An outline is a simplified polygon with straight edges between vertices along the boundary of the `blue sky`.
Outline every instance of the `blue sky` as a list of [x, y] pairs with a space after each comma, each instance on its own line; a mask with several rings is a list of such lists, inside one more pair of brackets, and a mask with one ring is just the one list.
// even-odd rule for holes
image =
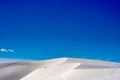
[[0, 1], [0, 48], [12, 49], [16, 51], [14, 53], [8, 52], [4, 53], [0, 51], [0, 58], [13, 58], [34, 59], [43, 59], [61, 57], [66, 57], [85, 58], [96, 59], [105, 60], [116, 61], [120, 61], [120, 1], [118, 0], [38, 0], [19, 0], [15, 1], [11, 0], [12, 1], [2, 0], [4, 1]]

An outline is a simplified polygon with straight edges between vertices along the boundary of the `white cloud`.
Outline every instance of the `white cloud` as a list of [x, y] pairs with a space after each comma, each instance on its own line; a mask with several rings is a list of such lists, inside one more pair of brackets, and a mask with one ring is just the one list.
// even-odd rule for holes
[[2, 48], [1, 50], [0, 48], [0, 52], [16, 52], [12, 49], [8, 49]]
[[3, 48], [4, 49], [0, 49], [1, 52], [8, 52], [8, 50]]

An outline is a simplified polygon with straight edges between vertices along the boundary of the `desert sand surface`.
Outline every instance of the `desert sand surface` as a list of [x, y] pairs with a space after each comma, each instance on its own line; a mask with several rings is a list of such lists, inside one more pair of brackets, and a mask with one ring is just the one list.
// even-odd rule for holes
[[9, 61], [1, 60], [0, 63], [0, 80], [120, 80], [120, 63], [115, 62], [111, 62], [96, 60], [87, 59], [71, 58], [58, 58], [54, 59], [42, 60], [35, 61], [27, 60], [17, 60]]

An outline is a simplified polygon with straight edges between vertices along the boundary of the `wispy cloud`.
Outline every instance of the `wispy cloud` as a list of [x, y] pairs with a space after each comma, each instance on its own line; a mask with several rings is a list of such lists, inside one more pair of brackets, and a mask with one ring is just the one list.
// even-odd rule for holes
[[2, 48], [1, 50], [0, 48], [0, 52], [14, 52], [16, 51], [12, 49], [8, 49]]
[[8, 49], [8, 52], [16, 52], [12, 49]]

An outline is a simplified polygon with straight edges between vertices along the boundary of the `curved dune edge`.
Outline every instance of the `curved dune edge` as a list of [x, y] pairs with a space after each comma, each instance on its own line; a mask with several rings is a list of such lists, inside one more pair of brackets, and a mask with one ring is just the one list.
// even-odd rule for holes
[[119, 80], [120, 78], [120, 63], [110, 62], [94, 60], [85, 59], [67, 58], [59, 58], [55, 59], [46, 60], [36, 61], [22, 61], [7, 63], [0, 63], [0, 80]]

